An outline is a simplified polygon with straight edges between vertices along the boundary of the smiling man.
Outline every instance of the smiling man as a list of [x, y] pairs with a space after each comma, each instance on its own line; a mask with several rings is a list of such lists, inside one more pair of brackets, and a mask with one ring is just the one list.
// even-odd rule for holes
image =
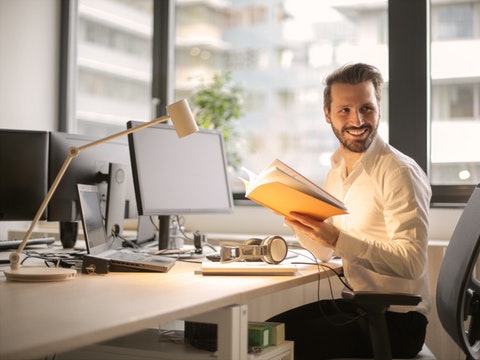
[[[428, 321], [426, 317], [430, 308], [430, 300], [427, 273], [428, 214], [431, 192], [428, 179], [422, 169], [410, 158], [384, 142], [377, 132], [381, 115], [380, 108], [383, 80], [381, 74], [375, 67], [361, 63], [344, 66], [327, 77], [324, 93], [324, 114], [340, 144], [331, 159], [332, 167], [327, 175], [324, 186], [327, 191], [346, 203], [349, 213], [320, 221], [300, 213], [292, 213], [284, 222], [292, 228], [300, 243], [314, 254], [319, 253], [321, 248], [331, 248], [342, 258], [345, 278], [349, 286], [356, 291], [402, 292], [422, 295], [422, 301], [418, 306], [391, 307], [386, 314], [393, 357], [409, 358], [415, 356], [423, 346]], [[288, 311], [268, 320], [285, 322], [287, 339], [295, 341], [295, 359], [326, 359], [338, 357], [372, 357], [370, 335], [364, 321], [365, 311], [349, 301], [341, 299], [326, 299]]]

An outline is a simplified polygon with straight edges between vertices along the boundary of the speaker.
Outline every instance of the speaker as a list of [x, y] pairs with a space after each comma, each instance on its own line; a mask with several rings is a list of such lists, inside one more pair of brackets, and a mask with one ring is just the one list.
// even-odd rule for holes
[[253, 238], [246, 240], [243, 244], [225, 243], [220, 243], [220, 261], [225, 263], [239, 261], [262, 261], [271, 264], [278, 264], [284, 260], [288, 251], [288, 247], [286, 242], [281, 236], [269, 236], [264, 239]]

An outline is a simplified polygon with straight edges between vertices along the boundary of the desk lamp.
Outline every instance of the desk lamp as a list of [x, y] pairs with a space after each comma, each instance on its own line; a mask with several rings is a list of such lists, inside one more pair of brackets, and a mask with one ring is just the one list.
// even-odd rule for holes
[[10, 262], [11, 270], [5, 270], [4, 273], [8, 280], [23, 281], [52, 281], [69, 279], [75, 276], [77, 270], [56, 267], [52, 268], [48, 267], [20, 267], [20, 260], [21, 254], [27, 243], [35, 227], [46, 208], [57, 187], [73, 158], [77, 157], [82, 151], [117, 138], [124, 136], [171, 119], [175, 128], [179, 138], [186, 136], [198, 131], [198, 128], [187, 101], [184, 99], [166, 107], [169, 115], [161, 117], [152, 121], [130, 128], [118, 133], [79, 147], [71, 147], [64, 162], [41, 205], [16, 252], [10, 254]]

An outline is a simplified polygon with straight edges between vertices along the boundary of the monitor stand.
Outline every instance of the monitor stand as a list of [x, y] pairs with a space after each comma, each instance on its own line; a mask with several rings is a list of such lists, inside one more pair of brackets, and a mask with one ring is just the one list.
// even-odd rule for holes
[[159, 239], [158, 248], [159, 250], [163, 250], [168, 249], [169, 239], [170, 233], [170, 216], [168, 215], [160, 215], [158, 216], [159, 224]]
[[[117, 239], [116, 235], [123, 235], [123, 225], [125, 217], [126, 191], [126, 187], [127, 165], [118, 163], [109, 163], [107, 194], [105, 217], [105, 227], [108, 243], [110, 243]], [[122, 241], [118, 239], [120, 245]]]

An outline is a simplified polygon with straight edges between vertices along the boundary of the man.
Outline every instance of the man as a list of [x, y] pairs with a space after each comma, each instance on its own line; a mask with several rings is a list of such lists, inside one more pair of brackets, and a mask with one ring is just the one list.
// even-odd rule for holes
[[[393, 357], [413, 357], [420, 351], [424, 342], [430, 301], [427, 273], [428, 214], [431, 191], [428, 179], [422, 170], [413, 160], [384, 142], [377, 133], [381, 115], [380, 106], [383, 78], [375, 67], [365, 64], [354, 64], [342, 67], [327, 77], [324, 93], [324, 111], [326, 119], [341, 144], [332, 157], [332, 166], [325, 180], [324, 189], [345, 202], [349, 213], [322, 221], [294, 212], [284, 221], [293, 230], [301, 244], [314, 254], [324, 247], [333, 249], [342, 259], [346, 281], [352, 289], [385, 292], [402, 292], [422, 295], [422, 302], [416, 307], [392, 307], [386, 312]], [[286, 338], [295, 341], [295, 359], [325, 359], [339, 357], [373, 357], [369, 334], [360, 318], [364, 312], [348, 301], [339, 298], [312, 303], [283, 313], [269, 320], [286, 322]]]

